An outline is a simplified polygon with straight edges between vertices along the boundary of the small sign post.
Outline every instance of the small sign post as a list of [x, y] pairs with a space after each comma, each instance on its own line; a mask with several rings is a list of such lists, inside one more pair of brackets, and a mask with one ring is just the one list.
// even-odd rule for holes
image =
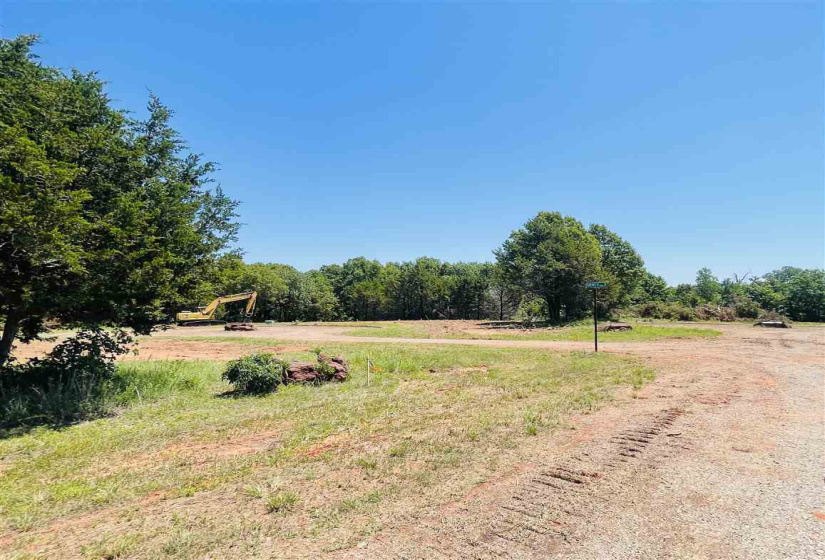
[[597, 354], [598, 350], [597, 310], [597, 291], [606, 287], [606, 282], [587, 282], [586, 287], [592, 290], [593, 294], [593, 307], [594, 329], [594, 350]]

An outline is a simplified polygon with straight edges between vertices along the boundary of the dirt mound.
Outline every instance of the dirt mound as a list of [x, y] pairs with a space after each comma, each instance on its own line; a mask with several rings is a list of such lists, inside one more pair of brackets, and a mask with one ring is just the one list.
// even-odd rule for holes
[[349, 372], [349, 366], [342, 356], [330, 357], [323, 354], [319, 354], [317, 362], [306, 362], [300, 361], [292, 362], [287, 371], [287, 382], [312, 383], [317, 383], [333, 381], [345, 381]]
[[227, 323], [224, 327], [224, 331], [252, 331], [256, 330], [252, 323]]
[[597, 328], [599, 332], [628, 331], [632, 330], [632, 326], [628, 324], [624, 323], [609, 323]]

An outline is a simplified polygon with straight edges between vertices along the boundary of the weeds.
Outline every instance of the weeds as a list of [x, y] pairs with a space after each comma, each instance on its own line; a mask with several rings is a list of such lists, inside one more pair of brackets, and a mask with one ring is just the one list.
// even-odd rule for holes
[[536, 436], [540, 427], [542, 426], [542, 420], [540, 414], [535, 411], [531, 410], [524, 413], [524, 419], [525, 431], [528, 435], [532, 436]]
[[124, 407], [178, 394], [197, 393], [205, 390], [207, 379], [212, 380], [218, 366], [215, 362], [154, 361], [150, 362], [130, 362], [119, 364], [110, 377], [75, 376], [54, 380], [44, 387], [31, 387], [27, 389], [16, 389], [7, 385], [0, 386], [0, 428], [0, 438], [22, 433], [35, 426], [42, 425], [60, 426], [76, 421], [105, 417]]
[[368, 472], [374, 472], [377, 468], [377, 460], [371, 459], [361, 457], [356, 460], [354, 464], [359, 467]]
[[265, 503], [268, 513], [282, 513], [291, 510], [298, 503], [299, 499], [296, 493], [289, 491], [282, 492], [279, 492], [266, 498]]
[[247, 485], [243, 490], [243, 494], [249, 497], [258, 499], [262, 499], [266, 493], [266, 489], [260, 485]]

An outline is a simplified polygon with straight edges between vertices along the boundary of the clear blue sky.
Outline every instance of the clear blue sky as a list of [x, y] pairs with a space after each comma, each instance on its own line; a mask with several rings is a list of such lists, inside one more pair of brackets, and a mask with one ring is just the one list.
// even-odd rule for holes
[[823, 3], [713, 3], [499, 4], [238, 2], [234, 3], [4, 2], [0, 5], [1, 36], [38, 32], [44, 39], [38, 50], [45, 64], [99, 71], [118, 106], [142, 111], [150, 88], [177, 112], [174, 123], [195, 150], [220, 163], [218, 178], [229, 195], [243, 201], [241, 243], [248, 261], [286, 262], [303, 270], [361, 255], [385, 261], [430, 256], [452, 261], [491, 260], [493, 249], [539, 210], [557, 210], [587, 222], [603, 223], [636, 245], [650, 269], [673, 283], [692, 280], [698, 267], [709, 266], [720, 276], [749, 271], [759, 274], [783, 265], [820, 268], [825, 260], [823, 110]]

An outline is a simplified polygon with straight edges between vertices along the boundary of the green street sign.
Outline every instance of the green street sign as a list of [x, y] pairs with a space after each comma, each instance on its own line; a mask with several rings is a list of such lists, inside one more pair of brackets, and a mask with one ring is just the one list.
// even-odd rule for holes
[[604, 282], [587, 282], [585, 287], [592, 289], [601, 289], [606, 287], [606, 283]]

